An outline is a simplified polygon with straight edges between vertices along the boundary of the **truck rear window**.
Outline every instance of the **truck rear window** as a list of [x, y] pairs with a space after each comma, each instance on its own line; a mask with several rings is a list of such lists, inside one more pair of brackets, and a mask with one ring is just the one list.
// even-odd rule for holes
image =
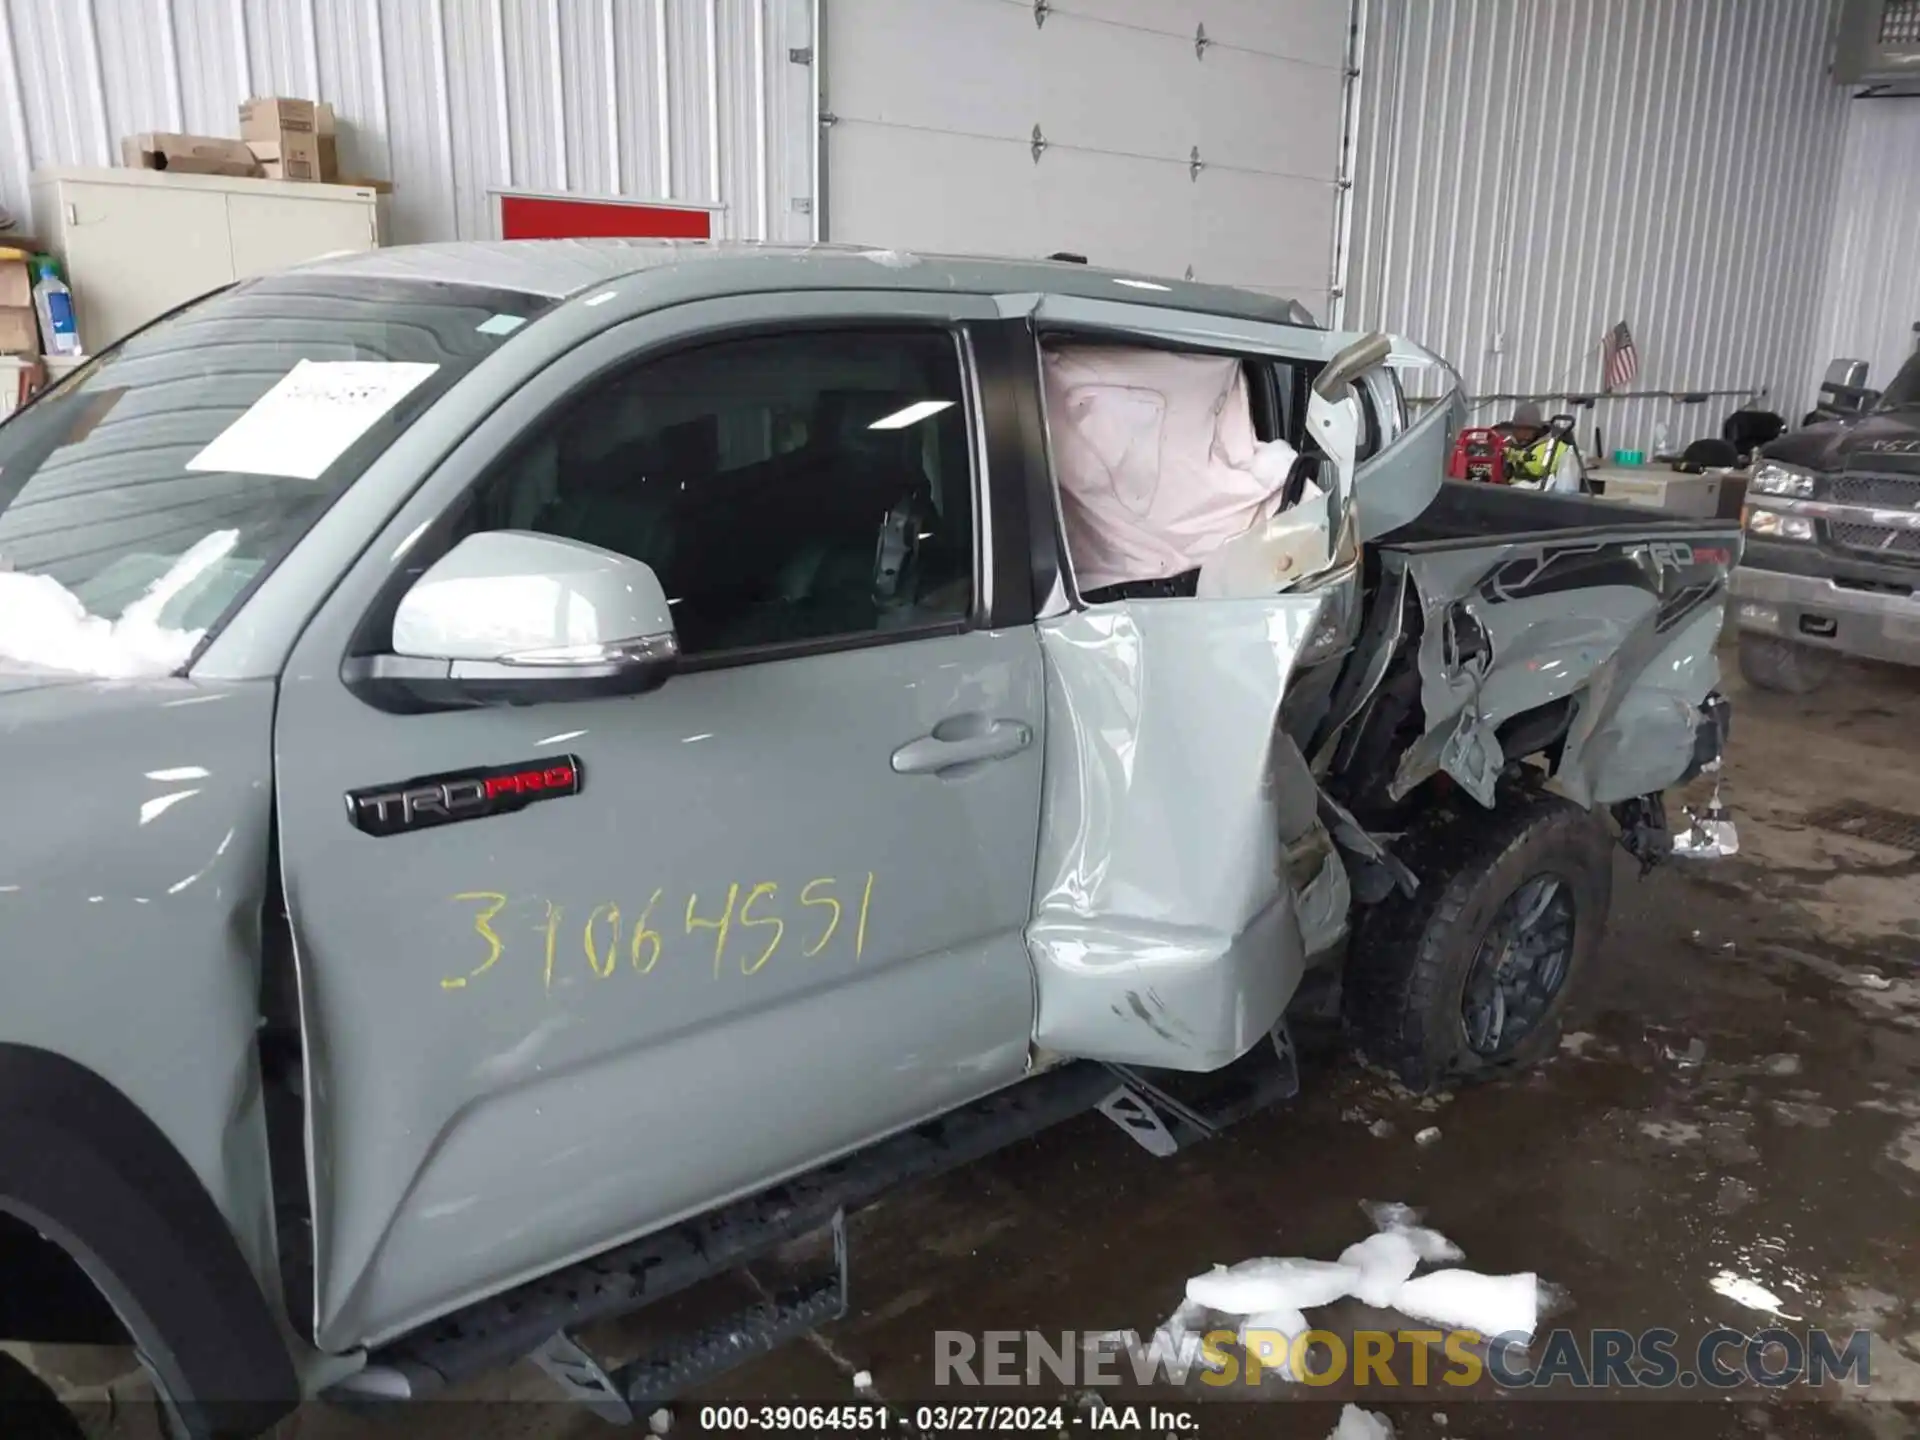
[[179, 668], [247, 591], [406, 428], [464, 375], [552, 302], [543, 297], [458, 284], [293, 273], [250, 281], [201, 299], [129, 337], [0, 427], [0, 662], [102, 674], [168, 673]]

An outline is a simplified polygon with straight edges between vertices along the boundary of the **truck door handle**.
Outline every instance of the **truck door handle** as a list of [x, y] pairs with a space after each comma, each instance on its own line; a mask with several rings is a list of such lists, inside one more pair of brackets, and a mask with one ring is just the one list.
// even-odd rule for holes
[[970, 716], [942, 722], [932, 734], [910, 741], [892, 753], [891, 768], [898, 774], [935, 774], [966, 765], [1007, 757], [1022, 751], [1032, 743], [1032, 730], [1027, 724], [1011, 721], [987, 721], [984, 717]]

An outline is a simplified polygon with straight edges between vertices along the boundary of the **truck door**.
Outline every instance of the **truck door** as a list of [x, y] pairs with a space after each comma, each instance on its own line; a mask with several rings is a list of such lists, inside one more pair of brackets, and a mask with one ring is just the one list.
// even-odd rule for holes
[[[1399, 337], [1387, 337], [1390, 349], [1384, 359], [1361, 375], [1353, 387], [1363, 413], [1362, 447], [1355, 470], [1356, 521], [1360, 540], [1369, 542], [1417, 518], [1440, 492], [1452, 441], [1460, 425], [1464, 400], [1453, 372], [1432, 353]], [[1411, 386], [1419, 400], [1411, 407], [1406, 393]]]
[[[1047, 766], [1034, 920], [1027, 931], [1039, 988], [1038, 1041], [1047, 1050], [1104, 1061], [1203, 1073], [1229, 1065], [1270, 1033], [1295, 989], [1309, 952], [1344, 929], [1348, 891], [1331, 843], [1314, 848], [1319, 792], [1285, 724], [1291, 697], [1331, 681], [1357, 627], [1358, 558], [1343, 516], [1352, 481], [1356, 404], [1315, 396], [1307, 418], [1331, 467], [1320, 472], [1326, 495], [1273, 516], [1211, 550], [1189, 589], [1180, 580], [1082, 586], [1038, 622], [1047, 675]], [[1216, 389], [1236, 361], [1256, 371], [1265, 356], [1337, 367], [1344, 393], [1362, 367], [1319, 331], [1209, 317], [1203, 330], [1188, 316], [1131, 305], [1048, 297], [1033, 312], [1049, 377], [1044, 396], [1056, 491], [1090, 511], [1103, 483], [1119, 495], [1184, 486], [1161, 513], [1175, 516], [1159, 533], [1106, 508], [1108, 531], [1063, 509], [1060, 531], [1070, 573], [1076, 532], [1083, 549], [1138, 564], [1147, 544], [1175, 544], [1183, 515], [1243, 490], [1246, 423], [1237, 394]], [[1310, 551], [1267, 546], [1294, 519], [1322, 527], [1317, 566], [1301, 572], [1263, 563]], [[1319, 857], [1295, 883], [1291, 865]], [[1080, 353], [1055, 362], [1053, 345]]]
[[[1027, 1063], [1034, 1004], [1024, 939], [1035, 864], [1044, 716], [1042, 663], [1027, 596], [991, 597], [982, 570], [990, 524], [959, 298], [821, 296], [683, 305], [609, 329], [524, 385], [504, 385], [498, 409], [440, 465], [339, 585], [291, 657], [277, 723], [278, 811], [306, 1034], [318, 1341], [329, 1350], [379, 1340], [508, 1285], [770, 1183], [1018, 1079]], [[404, 583], [465, 533], [510, 527], [579, 539], [647, 561], [673, 604], [683, 667], [652, 694], [555, 704], [394, 714], [354, 687], [348, 654], [377, 653]], [[355, 827], [343, 797], [427, 787], [501, 769], [560, 793], [514, 812], [379, 835]], [[892, 541], [912, 552], [907, 566], [881, 564]]]

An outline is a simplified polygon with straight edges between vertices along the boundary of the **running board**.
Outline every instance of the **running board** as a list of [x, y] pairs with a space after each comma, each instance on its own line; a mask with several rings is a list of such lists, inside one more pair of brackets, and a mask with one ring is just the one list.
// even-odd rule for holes
[[848, 1263], [844, 1212], [838, 1212], [830, 1225], [834, 1264], [828, 1274], [793, 1285], [696, 1332], [679, 1337], [627, 1365], [610, 1371], [567, 1332], [557, 1333], [529, 1357], [555, 1383], [565, 1397], [611, 1423], [623, 1426], [694, 1388], [846, 1314], [848, 1301]]
[[1157, 1159], [1166, 1157], [1210, 1137], [1261, 1110], [1296, 1097], [1300, 1088], [1296, 1048], [1284, 1016], [1273, 1028], [1266, 1041], [1255, 1045], [1244, 1057], [1217, 1071], [1198, 1074], [1115, 1064], [1107, 1069], [1121, 1083], [1099, 1105], [1101, 1112]]
[[443, 1318], [375, 1350], [366, 1369], [337, 1386], [339, 1399], [364, 1401], [413, 1399], [540, 1352], [591, 1324], [631, 1314], [714, 1276], [734, 1270], [877, 1200], [897, 1187], [957, 1169], [1096, 1107], [1114, 1090], [1114, 1076], [1101, 1064], [1071, 1062], [743, 1200], [582, 1261]]

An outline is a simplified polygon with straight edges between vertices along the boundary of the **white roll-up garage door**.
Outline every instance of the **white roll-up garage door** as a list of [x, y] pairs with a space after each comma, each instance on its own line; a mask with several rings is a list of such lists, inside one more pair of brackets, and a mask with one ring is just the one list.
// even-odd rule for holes
[[1098, 264], [1260, 289], [1297, 298], [1325, 319], [1333, 254], [1349, 0], [883, 0], [820, 0], [824, 27], [823, 90], [828, 239], [906, 249], [1022, 256], [1072, 251]]

